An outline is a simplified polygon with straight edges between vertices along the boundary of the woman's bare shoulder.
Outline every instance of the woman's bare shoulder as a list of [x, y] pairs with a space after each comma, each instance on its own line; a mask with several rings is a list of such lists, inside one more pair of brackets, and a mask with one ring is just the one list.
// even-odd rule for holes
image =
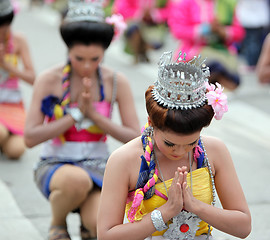
[[63, 65], [61, 66], [58, 65], [45, 70], [39, 74], [37, 78], [34, 83], [34, 85], [35, 89], [39, 88], [38, 92], [43, 95], [45, 96], [50, 95], [55, 95], [60, 97], [62, 93], [61, 87], [62, 83], [62, 71]]
[[136, 159], [140, 159], [140, 157], [143, 153], [143, 150], [140, 137], [138, 137], [134, 139], [125, 144], [113, 151], [107, 163], [112, 162], [116, 164], [133, 165], [136, 161]]
[[13, 32], [12, 35], [12, 39], [14, 46], [14, 50], [16, 54], [21, 54], [21, 53], [25, 48], [28, 49], [28, 43], [26, 37], [23, 33], [15, 32]]
[[216, 137], [210, 136], [203, 136], [202, 139], [208, 158], [208, 159], [212, 165], [214, 171], [216, 170], [223, 165], [232, 161], [230, 153], [225, 143], [220, 139]]
[[202, 136], [202, 140], [205, 147], [209, 152], [209, 150], [212, 151], [217, 151], [221, 150], [225, 147], [226, 147], [224, 142], [220, 139], [216, 137], [212, 136]]
[[13, 40], [18, 42], [27, 41], [26, 38], [26, 37], [23, 33], [19, 32], [13, 32], [12, 35]]
[[127, 79], [123, 73], [107, 66], [102, 65], [101, 69], [102, 71], [103, 76], [105, 80], [113, 81], [114, 77], [116, 77], [117, 83], [118, 84], [124, 81], [124, 82], [128, 80]]
[[141, 155], [143, 155], [143, 148], [142, 146], [140, 137], [138, 137], [123, 145], [114, 151], [111, 155], [108, 161], [106, 168], [106, 172], [105, 174], [113, 178], [119, 178], [116, 176], [121, 176], [122, 180], [127, 182], [128, 184], [128, 188], [129, 190], [134, 189], [137, 181], [141, 163]]
[[54, 84], [59, 81], [61, 81], [62, 77], [62, 73], [63, 65], [57, 65], [42, 71], [38, 76], [37, 79], [37, 81], [48, 84]]

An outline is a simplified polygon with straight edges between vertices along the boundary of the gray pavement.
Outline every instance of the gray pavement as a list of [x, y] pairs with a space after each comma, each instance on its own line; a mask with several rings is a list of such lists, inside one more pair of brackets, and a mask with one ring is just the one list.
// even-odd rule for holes
[[[234, 93], [228, 93], [229, 101], [229, 110], [222, 121], [213, 121], [211, 126], [204, 130], [204, 134], [219, 137], [226, 143], [234, 160], [235, 166], [252, 214], [252, 232], [247, 239], [252, 240], [270, 240], [269, 220], [270, 212], [270, 188], [268, 183], [270, 166], [270, 86], [259, 84], [254, 73], [242, 74], [242, 85]], [[50, 222], [50, 208], [48, 203], [39, 192], [34, 183], [32, 170], [34, 163], [38, 160], [39, 146], [32, 149], [28, 149], [22, 158], [18, 161], [12, 161], [0, 155], [0, 240], [13, 240], [17, 239], [28, 240], [41, 240], [46, 238]], [[30, 9], [23, 7], [21, 11], [15, 18], [14, 29], [23, 32], [28, 40], [37, 74], [52, 65], [65, 61], [66, 51], [58, 33], [59, 15], [47, 8], [34, 8]], [[163, 49], [150, 54], [151, 64], [143, 64], [133, 65], [130, 56], [125, 55], [122, 50], [122, 42], [114, 42], [105, 55], [105, 63], [124, 73], [130, 80], [141, 125], [143, 126], [147, 119], [144, 104], [144, 92], [148, 85], [152, 84], [156, 77], [158, 59], [162, 52], [175, 49], [176, 41], [168, 34], [167, 43]], [[69, 230], [73, 240], [79, 240], [79, 219], [77, 214], [69, 214], [68, 219]], [[28, 85], [21, 83], [27, 108], [31, 99], [32, 89]], [[214, 235], [216, 240], [230, 240], [235, 238], [215, 230]], [[111, 151], [122, 144], [110, 138], [109, 142]], [[113, 116], [114, 121], [121, 121], [116, 107]], [[21, 0], [22, 3], [27, 3], [27, 0]]]

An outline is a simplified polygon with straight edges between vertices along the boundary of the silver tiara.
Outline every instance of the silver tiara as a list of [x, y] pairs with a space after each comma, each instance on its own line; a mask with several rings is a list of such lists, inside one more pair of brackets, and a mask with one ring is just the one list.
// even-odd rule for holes
[[11, 0], [1, 0], [0, 3], [0, 16], [4, 16], [11, 13], [13, 11], [13, 7], [10, 1]]
[[158, 78], [154, 85], [152, 92], [153, 98], [161, 105], [173, 109], [186, 109], [197, 108], [201, 106], [205, 103], [206, 99], [206, 87], [205, 83], [208, 82], [208, 78], [210, 74], [209, 68], [205, 64], [205, 60], [201, 61], [200, 56], [196, 57], [196, 56], [191, 60], [186, 63], [185, 54], [181, 58], [181, 51], [178, 58], [175, 63], [171, 63], [173, 52], [165, 52], [161, 57], [159, 63]]
[[65, 22], [89, 21], [100, 22], [104, 22], [105, 16], [105, 14], [103, 8], [103, 4], [104, 0], [69, 0], [68, 5], [68, 10], [67, 14], [65, 18]]

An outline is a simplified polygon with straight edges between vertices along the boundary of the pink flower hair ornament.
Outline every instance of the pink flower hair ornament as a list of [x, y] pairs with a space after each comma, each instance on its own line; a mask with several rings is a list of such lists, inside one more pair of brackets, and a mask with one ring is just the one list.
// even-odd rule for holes
[[127, 27], [127, 25], [124, 20], [123, 16], [120, 14], [114, 14], [111, 16], [106, 18], [105, 21], [105, 22], [114, 26], [115, 33], [114, 38], [114, 40], [118, 39], [123, 33]]
[[13, 8], [14, 14], [18, 14], [20, 10], [20, 5], [18, 1], [19, 0], [11, 0], [11, 3]]
[[45, 0], [46, 5], [47, 4], [51, 4], [55, 2], [55, 0]]
[[209, 84], [207, 81], [206, 86], [206, 88], [208, 92], [207, 91], [206, 96], [208, 103], [208, 105], [211, 105], [214, 111], [215, 115], [214, 114], [215, 119], [219, 120], [222, 119], [224, 113], [228, 111], [227, 98], [226, 94], [224, 93], [223, 92], [224, 88], [218, 83], [213, 84]]

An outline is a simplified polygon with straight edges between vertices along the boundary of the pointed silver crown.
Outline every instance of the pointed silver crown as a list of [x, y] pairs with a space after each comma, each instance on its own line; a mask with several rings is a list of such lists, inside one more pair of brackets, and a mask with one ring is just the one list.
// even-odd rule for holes
[[172, 52], [165, 52], [161, 57], [159, 63], [158, 78], [154, 85], [152, 92], [153, 98], [161, 105], [173, 109], [188, 109], [197, 108], [201, 106], [205, 103], [206, 99], [206, 87], [205, 83], [208, 82], [208, 78], [210, 74], [209, 68], [204, 64], [205, 60], [201, 61], [200, 56], [196, 57], [196, 55], [191, 61], [186, 62], [185, 53], [181, 59], [181, 51], [178, 58], [175, 63], [171, 63], [172, 57]]
[[0, 0], [0, 16], [4, 16], [12, 12], [13, 11], [13, 7], [10, 1], [11, 0]]
[[103, 4], [104, 0], [69, 0], [68, 5], [68, 11], [66, 16], [64, 20], [66, 22], [88, 21], [100, 22], [104, 22], [105, 16], [105, 14], [103, 8]]

